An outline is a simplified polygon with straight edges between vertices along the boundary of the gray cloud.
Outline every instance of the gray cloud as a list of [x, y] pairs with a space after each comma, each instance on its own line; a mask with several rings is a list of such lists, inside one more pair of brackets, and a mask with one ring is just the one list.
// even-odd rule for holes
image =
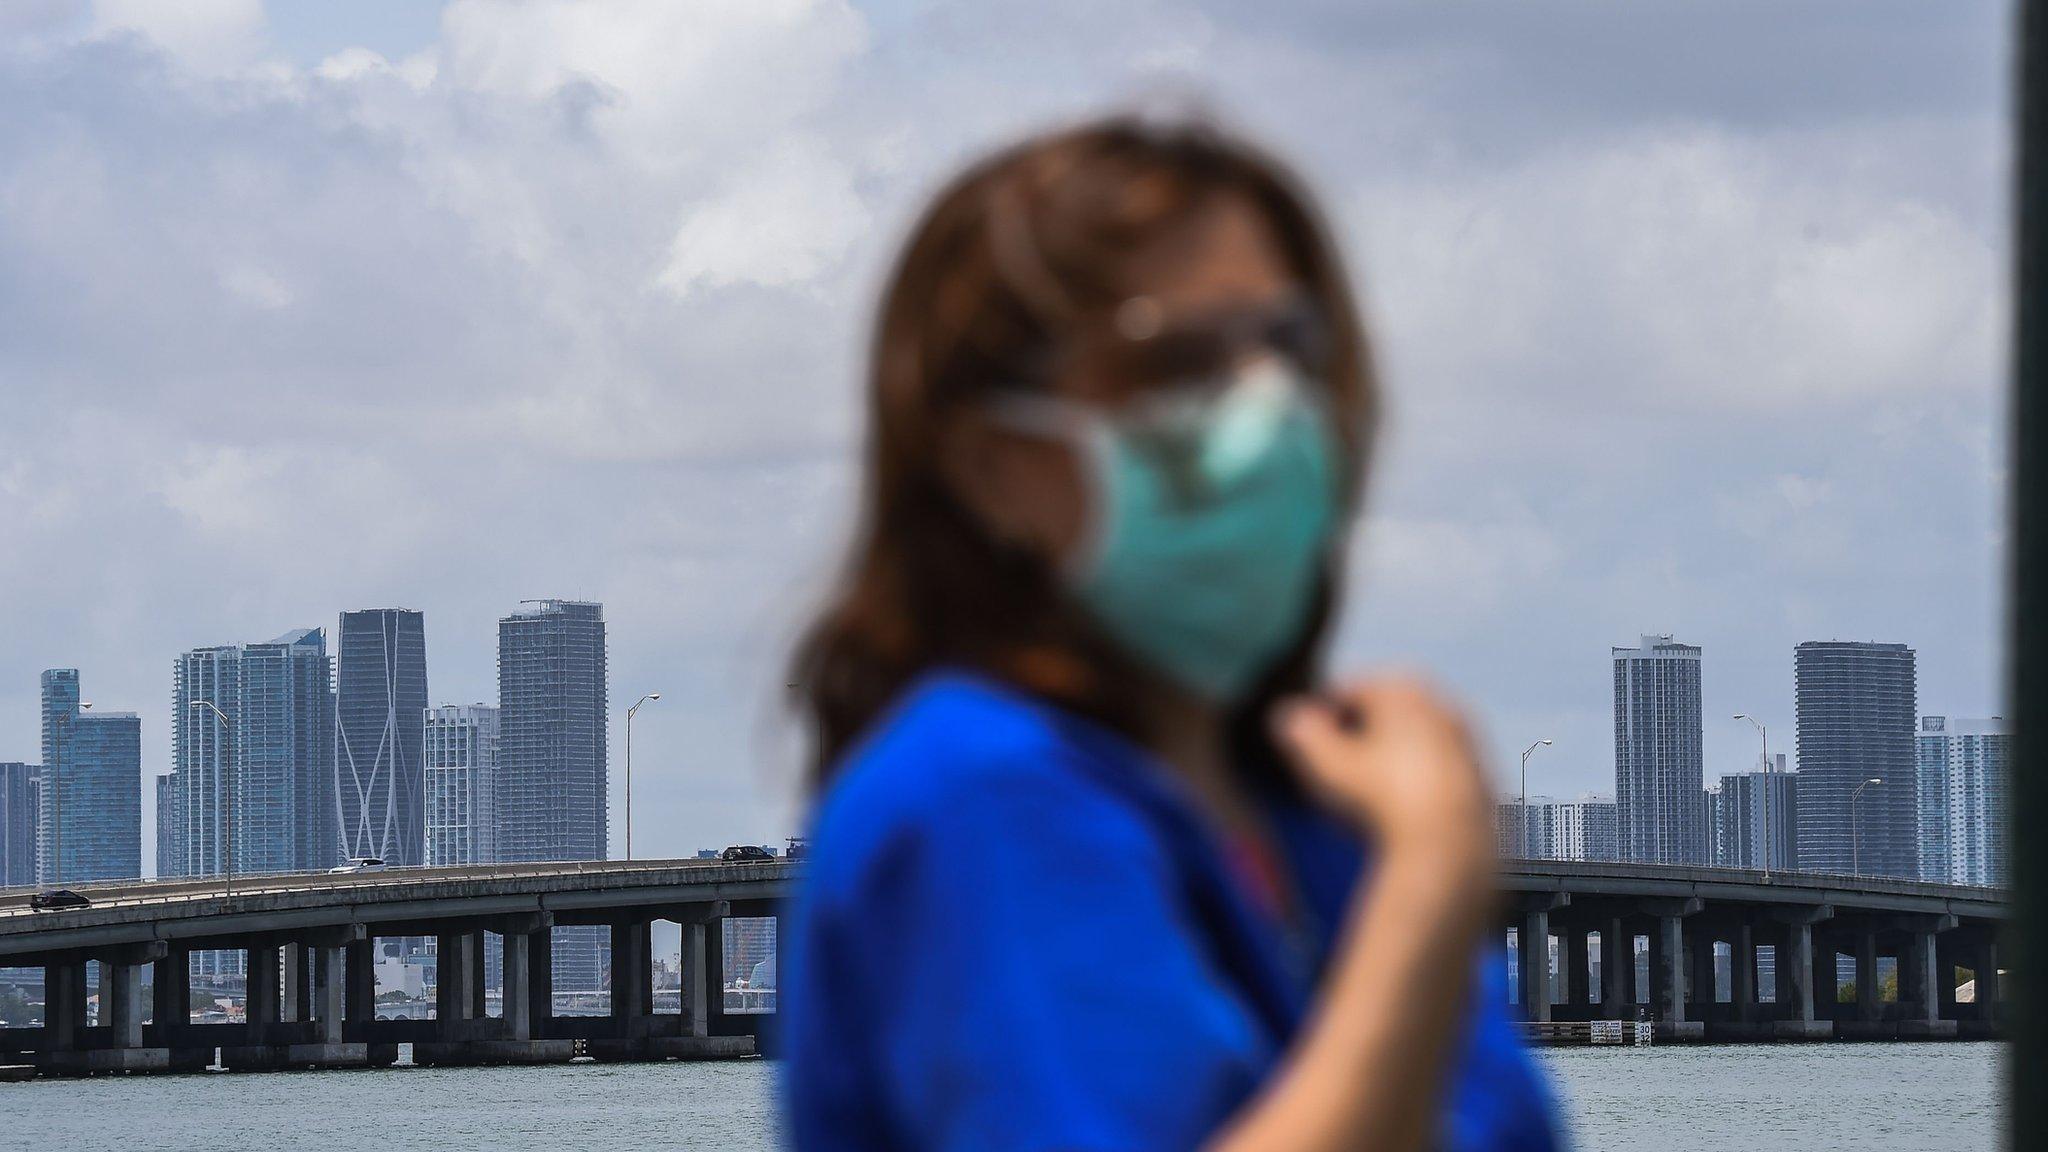
[[[1395, 407], [1340, 650], [1346, 661], [1421, 659], [1467, 692], [1499, 741], [1556, 736], [1546, 790], [1612, 787], [1605, 646], [1664, 629], [1707, 647], [1708, 712], [1758, 711], [1790, 731], [1790, 646], [1823, 635], [1916, 643], [1928, 710], [1996, 710], [2003, 286], [2002, 9], [1995, 5], [1278, 5], [904, 4], [788, 4], [451, 5], [434, 42], [392, 57], [337, 41], [315, 60], [286, 59], [288, 12], [230, 3], [170, 27], [157, 6], [10, 8], [0, 34], [0, 536], [0, 757], [35, 756], [35, 672], [77, 664], [93, 698], [144, 713], [146, 771], [167, 767], [168, 665], [178, 650], [330, 623], [341, 608], [396, 602], [426, 610], [436, 699], [491, 699], [495, 618], [524, 596], [602, 598], [612, 621], [614, 695], [666, 694], [636, 725], [636, 811], [643, 840], [666, 852], [786, 832], [790, 740], [775, 711], [782, 646], [825, 582], [850, 507], [860, 346], [872, 289], [917, 201], [962, 160], [1022, 129], [1145, 93], [1196, 88], [1300, 162], [1324, 193], [1366, 282]], [[1708, 726], [1710, 772], [1740, 767], [1749, 736]]]

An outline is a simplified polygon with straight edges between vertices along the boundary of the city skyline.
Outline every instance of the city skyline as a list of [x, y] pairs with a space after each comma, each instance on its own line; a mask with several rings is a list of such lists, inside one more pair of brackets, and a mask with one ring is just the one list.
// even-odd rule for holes
[[[440, 704], [421, 708], [411, 739], [419, 744], [421, 823], [416, 854], [426, 863], [606, 858], [610, 824], [606, 743], [608, 681], [603, 605], [544, 598], [526, 601], [499, 622], [500, 701], [513, 696], [520, 737], [512, 788], [501, 793], [500, 706]], [[174, 662], [174, 702], [224, 702], [232, 739], [222, 740], [209, 723], [172, 736], [184, 773], [146, 771], [141, 803], [155, 812], [154, 830], [134, 820], [156, 876], [219, 874], [219, 850], [193, 849], [190, 837], [217, 837], [216, 816], [184, 793], [183, 781], [217, 778], [220, 758], [231, 749], [244, 778], [237, 872], [323, 867], [279, 845], [298, 836], [252, 835], [261, 824], [292, 829], [291, 803], [339, 784], [344, 766], [290, 718], [324, 702], [340, 727], [322, 629], [301, 627], [268, 642], [194, 649]], [[1903, 874], [1982, 885], [2003, 871], [2003, 722], [1914, 715], [1913, 770], [1893, 776], [1907, 782], [1910, 870]], [[1646, 633], [1638, 648], [1610, 647], [1615, 673], [1615, 784], [1620, 786], [1626, 757], [1647, 755], [1629, 728], [1639, 720], [1663, 731], [1650, 750], [1685, 767], [1696, 756], [1686, 728], [1704, 723], [1696, 702], [1704, 650]], [[1682, 782], [1648, 807], [1668, 806], [1677, 818], [1660, 837], [1668, 846], [1697, 835], [1699, 863], [1763, 868], [1763, 760], [1748, 770], [1702, 780], [1687, 818]], [[1539, 784], [1524, 817], [1531, 856], [1631, 860], [1619, 792], [1560, 800]], [[1887, 854], [1903, 850], [1875, 840], [1870, 860], [1843, 867], [1801, 860], [1797, 769], [1781, 751], [1774, 755], [1771, 823], [1779, 832], [1771, 867], [1829, 871], [1899, 867]], [[1806, 670], [1814, 654], [1902, 656], [1909, 712], [1915, 649], [1896, 643], [1807, 641], [1793, 648], [1794, 670]], [[80, 710], [75, 669], [45, 671], [45, 731], [58, 733], [93, 714]], [[373, 625], [379, 672], [400, 660], [384, 638], [404, 632], [423, 643], [424, 628], [416, 611], [379, 609], [341, 612]], [[1843, 730], [1843, 709], [1812, 710], [1827, 733], [1799, 745], [1837, 745], [1863, 737]], [[1514, 855], [1523, 836], [1511, 830], [1517, 802], [1505, 793], [1500, 805], [1501, 851]], [[0, 786], [19, 785], [41, 766], [0, 760]], [[123, 738], [139, 748], [139, 721], [130, 713], [100, 715], [137, 734]], [[309, 754], [329, 768], [309, 775], [293, 770], [293, 756]], [[246, 849], [257, 838], [292, 856], [284, 863]], [[1832, 665], [1813, 683], [1837, 684], [1841, 668]], [[1931, 767], [1930, 739], [1942, 741], [1939, 767]], [[403, 660], [425, 666], [423, 646]], [[1929, 806], [1930, 788], [1939, 794], [1939, 812]], [[163, 822], [174, 811], [182, 822], [174, 829]]]

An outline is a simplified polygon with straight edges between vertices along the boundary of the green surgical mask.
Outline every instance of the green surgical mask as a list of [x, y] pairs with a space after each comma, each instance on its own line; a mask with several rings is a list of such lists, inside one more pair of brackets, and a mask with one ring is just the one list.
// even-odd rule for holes
[[1082, 404], [1048, 397], [1017, 397], [999, 409], [1011, 423], [1068, 440], [1082, 459], [1092, 500], [1089, 536], [1063, 574], [1072, 594], [1111, 639], [1133, 655], [1204, 698], [1236, 700], [1287, 650], [1304, 628], [1338, 508], [1338, 450], [1330, 419], [1297, 368], [1269, 356], [1240, 369], [1220, 387], [1156, 398], [1129, 413], [1110, 415]]

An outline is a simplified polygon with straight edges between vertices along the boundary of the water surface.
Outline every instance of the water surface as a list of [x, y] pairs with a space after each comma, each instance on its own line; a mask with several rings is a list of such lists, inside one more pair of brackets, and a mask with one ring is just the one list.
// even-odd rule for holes
[[[471, 1069], [398, 1068], [360, 1071], [192, 1075], [0, 1084], [0, 1148], [230, 1149], [288, 1147], [437, 1152], [474, 1148], [510, 1150], [688, 1148], [765, 1152], [778, 1146], [773, 1101], [774, 1064], [748, 1062]], [[1996, 1148], [2002, 1045], [1924, 1044], [1552, 1049], [1540, 1056], [1557, 1083], [1579, 1148], [1589, 1150], [1725, 1149], [1746, 1152], [1827, 1152], [1844, 1149], [1982, 1150]]]

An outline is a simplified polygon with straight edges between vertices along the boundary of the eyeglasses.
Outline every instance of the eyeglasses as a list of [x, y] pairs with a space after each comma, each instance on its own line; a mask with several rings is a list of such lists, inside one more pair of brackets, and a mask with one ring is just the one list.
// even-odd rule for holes
[[1293, 295], [1271, 304], [1232, 307], [1170, 318], [1157, 298], [1142, 295], [1128, 299], [1116, 308], [1106, 323], [1088, 327], [1065, 340], [1027, 374], [1034, 391], [1052, 374], [1076, 373], [1104, 386], [1104, 390], [1127, 396], [1163, 388], [1197, 390], [1223, 384], [1240, 365], [1263, 354], [1277, 354], [1310, 376], [1320, 377], [1326, 369], [1330, 343], [1327, 325], [1318, 308], [1304, 296]]

